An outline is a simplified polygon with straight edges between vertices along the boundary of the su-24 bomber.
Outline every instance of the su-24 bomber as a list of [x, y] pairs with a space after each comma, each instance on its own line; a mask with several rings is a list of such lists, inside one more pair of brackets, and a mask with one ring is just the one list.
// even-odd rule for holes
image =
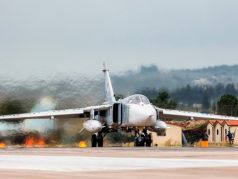
[[[106, 134], [117, 130], [126, 128], [132, 130], [136, 130], [137, 127], [145, 127], [147, 130], [155, 132], [159, 135], [164, 133], [168, 127], [164, 121], [165, 120], [171, 118], [181, 119], [188, 120], [194, 119], [215, 120], [238, 120], [238, 118], [227, 116], [190, 112], [175, 110], [162, 109], [162, 108], [152, 105], [146, 96], [140, 94], [136, 94], [116, 101], [108, 69], [104, 63], [102, 70], [105, 76], [105, 89], [106, 95], [105, 102], [101, 105], [82, 108], [59, 110], [41, 112], [33, 113], [29, 113], [10, 115], [6, 115], [0, 116], [0, 120], [9, 121], [13, 120], [36, 119], [52, 119], [73, 118], [77, 118], [84, 119], [83, 128], [84, 129], [92, 133], [92, 143], [97, 143], [97, 136], [102, 139], [100, 143], [103, 143], [103, 138]], [[99, 145], [103, 147], [103, 144]]]

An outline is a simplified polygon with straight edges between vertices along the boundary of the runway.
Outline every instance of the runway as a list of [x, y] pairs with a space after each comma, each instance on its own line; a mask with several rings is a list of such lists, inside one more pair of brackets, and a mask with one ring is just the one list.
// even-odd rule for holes
[[168, 159], [164, 159], [156, 158], [158, 159], [146, 158], [124, 158], [102, 157], [83, 157], [61, 156], [24, 156], [18, 155], [8, 156], [0, 155], [0, 169], [8, 169], [13, 170], [17, 169], [24, 170], [54, 171], [62, 172], [95, 171], [105, 171], [128, 170], [133, 170], [156, 169], [165, 169], [188, 168], [211, 167], [238, 167], [238, 160], [226, 160], [192, 159], [178, 159], [172, 158]]
[[[147, 148], [139, 149], [106, 148], [104, 149], [88, 149], [8, 149], [0, 151], [0, 176], [5, 176], [2, 178], [68, 178], [66, 177], [77, 178], [80, 176], [84, 178], [128, 178], [126, 177], [135, 178], [140, 172], [140, 176], [146, 175], [150, 175], [150, 178], [156, 178], [161, 177], [166, 174], [166, 178], [174, 177], [179, 178], [184, 178], [188, 177], [199, 178], [203, 175], [210, 176], [209, 178], [237, 178], [235, 174], [238, 168], [238, 149], [209, 149], [205, 150], [195, 149], [145, 149]], [[120, 175], [114, 176], [115, 173]]]

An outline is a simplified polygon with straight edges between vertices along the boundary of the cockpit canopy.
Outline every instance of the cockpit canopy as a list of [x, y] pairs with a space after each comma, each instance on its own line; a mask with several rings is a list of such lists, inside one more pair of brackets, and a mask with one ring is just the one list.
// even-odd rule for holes
[[134, 94], [136, 95], [133, 95], [121, 100], [122, 103], [131, 104], [139, 104], [143, 103], [144, 104], [150, 104], [150, 102], [148, 98], [146, 96], [138, 94]]

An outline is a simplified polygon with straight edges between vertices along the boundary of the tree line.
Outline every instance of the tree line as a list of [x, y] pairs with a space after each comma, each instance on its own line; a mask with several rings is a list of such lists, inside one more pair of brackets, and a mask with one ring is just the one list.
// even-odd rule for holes
[[[192, 86], [188, 85], [184, 87], [177, 89], [173, 91], [152, 89], [146, 88], [136, 92], [138, 93], [146, 95], [154, 105], [162, 108], [187, 110], [186, 106], [190, 107], [194, 104], [201, 104], [204, 112], [212, 112], [225, 115], [238, 115], [238, 98], [237, 100], [238, 93], [238, 89], [233, 84], [224, 85], [220, 84], [215, 86]], [[26, 112], [30, 112], [36, 100], [26, 99], [20, 100], [16, 100], [12, 98], [7, 98], [0, 102], [0, 115], [13, 114], [17, 114]], [[117, 98], [123, 98], [123, 95], [117, 95]]]
[[238, 100], [237, 98], [238, 94], [238, 90], [234, 84], [224, 85], [220, 84], [215, 86], [192, 86], [188, 85], [184, 87], [177, 89], [173, 91], [163, 90], [152, 89], [146, 88], [137, 92], [145, 95], [150, 98], [151, 102], [155, 105], [164, 108], [185, 110], [190, 109], [195, 111], [194, 104], [200, 104], [202, 109], [198, 112], [210, 112], [218, 114], [233, 116], [235, 115], [238, 116]]

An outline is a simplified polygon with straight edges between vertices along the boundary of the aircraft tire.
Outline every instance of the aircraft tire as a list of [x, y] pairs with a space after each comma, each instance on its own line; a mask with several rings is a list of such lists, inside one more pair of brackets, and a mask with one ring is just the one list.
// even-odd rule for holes
[[98, 133], [97, 138], [98, 147], [103, 147], [103, 138], [102, 133]]
[[95, 134], [93, 134], [91, 138], [91, 146], [93, 147], [97, 147], [97, 135]]

